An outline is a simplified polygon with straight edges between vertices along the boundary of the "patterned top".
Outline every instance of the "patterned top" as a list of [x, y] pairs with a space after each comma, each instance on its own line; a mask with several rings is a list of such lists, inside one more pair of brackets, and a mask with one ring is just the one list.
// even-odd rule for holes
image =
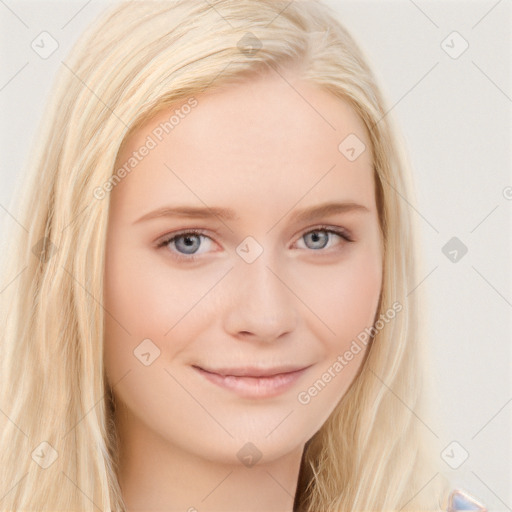
[[447, 503], [443, 505], [443, 510], [447, 512], [465, 511], [484, 512], [488, 512], [487, 508], [475, 497], [468, 493], [468, 492], [461, 489], [455, 489], [450, 492], [447, 501]]

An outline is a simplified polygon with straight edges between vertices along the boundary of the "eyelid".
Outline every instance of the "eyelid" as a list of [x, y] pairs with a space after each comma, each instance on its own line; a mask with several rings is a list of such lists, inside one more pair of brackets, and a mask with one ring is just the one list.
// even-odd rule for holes
[[[206, 234], [209, 231], [197, 228], [188, 228], [169, 233], [163, 235], [157, 239], [154, 245], [158, 248], [165, 245], [175, 238], [177, 238], [183, 235], [189, 234], [193, 234], [211, 239], [213, 241], [211, 237]], [[217, 233], [213, 232], [214, 234], [218, 235]]]
[[351, 233], [348, 229], [341, 226], [325, 224], [316, 224], [312, 226], [301, 230], [300, 229], [299, 234], [301, 237], [309, 233], [317, 231], [325, 231], [333, 233], [343, 238], [348, 242], [352, 242], [355, 241]]

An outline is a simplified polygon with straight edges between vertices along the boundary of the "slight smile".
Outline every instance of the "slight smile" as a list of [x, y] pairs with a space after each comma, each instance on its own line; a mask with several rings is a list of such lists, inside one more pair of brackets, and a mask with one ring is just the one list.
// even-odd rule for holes
[[243, 368], [215, 370], [207, 370], [197, 366], [192, 366], [195, 370], [209, 381], [225, 389], [232, 391], [245, 398], [271, 398], [283, 393], [292, 387], [311, 365], [304, 367], [295, 367], [295, 369], [284, 371], [281, 369], [274, 369], [264, 370], [247, 367]]

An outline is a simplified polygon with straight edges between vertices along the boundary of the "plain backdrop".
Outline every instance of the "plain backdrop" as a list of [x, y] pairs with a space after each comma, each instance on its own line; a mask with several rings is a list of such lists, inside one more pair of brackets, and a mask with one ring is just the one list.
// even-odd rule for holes
[[[429, 345], [433, 360], [432, 372], [436, 388], [435, 415], [418, 419], [434, 438], [448, 477], [484, 501], [490, 510], [512, 511], [512, 435], [511, 336], [512, 302], [510, 238], [512, 198], [511, 153], [511, 1], [434, 1], [421, 0], [333, 1], [324, 2], [334, 9], [361, 46], [379, 80], [390, 111], [401, 132], [413, 167], [415, 194], [408, 206], [418, 226], [424, 255], [423, 275], [410, 293], [422, 293], [427, 300], [422, 317], [429, 330]], [[81, 31], [109, 4], [103, 1], [29, 1], [0, 0], [0, 107], [1, 111], [0, 182], [0, 220], [6, 225], [15, 221], [10, 212], [10, 203], [23, 172], [30, 146], [57, 69]], [[58, 42], [58, 48], [49, 58], [41, 58], [31, 45], [44, 30]], [[1, 275], [0, 293], [11, 278]], [[9, 241], [2, 235], [2, 250], [9, 251]]]

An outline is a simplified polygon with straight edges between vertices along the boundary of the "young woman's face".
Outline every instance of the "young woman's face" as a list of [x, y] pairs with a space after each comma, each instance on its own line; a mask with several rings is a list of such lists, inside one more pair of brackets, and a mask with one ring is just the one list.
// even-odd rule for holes
[[[213, 461], [243, 464], [250, 460], [266, 463], [303, 448], [304, 443], [316, 433], [339, 402], [360, 369], [367, 347], [353, 340], [373, 324], [381, 288], [382, 250], [374, 190], [370, 141], [362, 121], [345, 102], [290, 75], [286, 80], [275, 75], [199, 95], [159, 114], [130, 137], [119, 156], [116, 171], [125, 165], [129, 171], [112, 190], [108, 231], [105, 291], [105, 365], [119, 408], [119, 429], [126, 443], [159, 445], [162, 454], [179, 450]], [[256, 378], [258, 371], [268, 376]]]

